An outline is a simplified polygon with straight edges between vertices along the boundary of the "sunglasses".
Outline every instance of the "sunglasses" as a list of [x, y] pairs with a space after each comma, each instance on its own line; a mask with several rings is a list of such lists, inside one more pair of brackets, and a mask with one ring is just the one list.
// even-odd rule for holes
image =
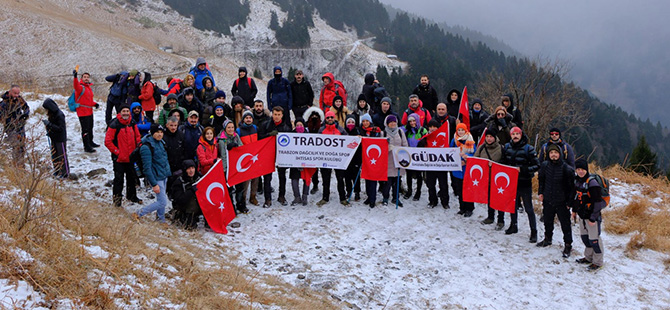
[[334, 117], [330, 116], [332, 117], [326, 117], [326, 119], [334, 119]]

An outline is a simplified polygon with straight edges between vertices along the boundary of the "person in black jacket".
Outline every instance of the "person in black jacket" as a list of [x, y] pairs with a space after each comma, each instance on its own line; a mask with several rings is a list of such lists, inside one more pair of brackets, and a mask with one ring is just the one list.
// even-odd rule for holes
[[[516, 209], [521, 212], [522, 202], [523, 199], [523, 206], [528, 216], [531, 233], [529, 242], [533, 243], [537, 242], [537, 236], [536, 219], [532, 203], [532, 180], [539, 167], [539, 161], [535, 150], [532, 146], [528, 144], [528, 139], [519, 127], [515, 127], [510, 130], [511, 141], [505, 145], [503, 159], [505, 164], [516, 167], [519, 171], [516, 199]], [[511, 213], [511, 225], [505, 232], [506, 235], [517, 233], [518, 229], [517, 224], [518, 212]]]
[[458, 118], [459, 111], [461, 98], [462, 95], [461, 92], [455, 89], [452, 89], [447, 97], [447, 102], [446, 102], [448, 113], [448, 115]]
[[[263, 130], [259, 134], [259, 140], [272, 136], [276, 136], [280, 132], [292, 132], [292, 126], [284, 121], [284, 109], [279, 106], [275, 106], [272, 111], [272, 117], [269, 121], [265, 123]], [[277, 170], [279, 177], [279, 185], [278, 202], [284, 206], [288, 204], [285, 198], [286, 186], [286, 168], [279, 167]], [[269, 208], [272, 203], [272, 199], [271, 195], [272, 191], [271, 183], [272, 177], [272, 173], [263, 176], [264, 186], [264, 195], [265, 201], [263, 205], [264, 208]]]
[[521, 110], [517, 107], [515, 106], [513, 97], [514, 96], [510, 93], [501, 97], [501, 101], [503, 106], [505, 107], [507, 112], [512, 115], [512, 122], [516, 124], [519, 128], [523, 129], [523, 123]]
[[601, 186], [597, 179], [589, 173], [588, 162], [582, 158], [575, 161], [576, 168], [575, 187], [576, 192], [572, 204], [572, 219], [577, 220], [576, 216], [579, 215], [579, 226], [581, 238], [585, 246], [584, 257], [575, 261], [581, 264], [589, 264], [586, 270], [593, 271], [600, 269], [603, 265], [604, 247], [601, 236], [600, 238], [602, 219], [601, 210], [608, 205], [603, 198], [601, 192]]
[[486, 121], [489, 117], [489, 113], [484, 110], [483, 104], [481, 99], [475, 98], [472, 103], [472, 107], [470, 110], [470, 131], [475, 141], [478, 142], [484, 130], [487, 126]]
[[43, 102], [43, 106], [47, 111], [48, 118], [43, 122], [47, 130], [47, 135], [50, 139], [50, 144], [52, 161], [54, 168], [54, 176], [61, 178], [65, 178], [69, 176], [69, 163], [67, 157], [66, 145], [67, 137], [65, 118], [63, 113], [52, 99], [48, 98]]
[[178, 96], [178, 102], [179, 106], [185, 109], [187, 114], [193, 111], [198, 112], [198, 116], [203, 115], [203, 105], [197, 97], [196, 97], [193, 89], [189, 87], [184, 89], [182, 94]]
[[563, 257], [569, 257], [572, 247], [572, 241], [569, 204], [572, 195], [574, 183], [574, 171], [571, 166], [564, 162], [562, 159], [559, 147], [553, 144], [548, 147], [549, 160], [542, 163], [538, 175], [538, 192], [540, 200], [543, 204], [543, 209], [545, 232], [545, 238], [536, 245], [539, 247], [545, 247], [552, 244], [552, 240], [554, 224], [554, 218], [557, 214], [562, 229], [565, 246], [563, 252]]
[[23, 168], [25, 159], [25, 125], [30, 113], [30, 107], [21, 95], [20, 86], [16, 85], [11, 85], [10, 89], [2, 95], [2, 102], [0, 102], [0, 122], [4, 127], [4, 133], [7, 137], [6, 143], [12, 151], [12, 158], [14, 163], [19, 167]]
[[374, 74], [370, 73], [367, 73], [364, 78], [364, 84], [362, 88], [362, 93], [365, 97], [365, 101], [370, 105], [371, 110], [371, 114], [377, 113], [381, 109], [377, 102], [376, 97], [374, 93], [375, 88], [378, 87], [378, 83], [375, 79]]
[[[362, 163], [362, 151], [360, 146], [356, 151], [346, 170], [345, 179], [345, 185], [347, 197], [351, 197], [353, 191], [355, 195], [354, 201], [359, 201], [361, 189], [359, 176]], [[344, 128], [348, 136], [360, 136], [361, 134], [357, 123], [356, 118], [353, 114], [347, 116]]]
[[202, 213], [195, 193], [196, 189], [194, 183], [201, 179], [202, 175], [198, 172], [194, 161], [189, 159], [184, 161], [182, 166], [184, 173], [176, 179], [170, 188], [170, 192], [174, 202], [172, 204], [175, 211], [174, 219], [187, 230], [193, 230], [197, 228], [199, 217]]
[[106, 124], [110, 124], [112, 117], [112, 109], [116, 115], [120, 112], [120, 107], [122, 103], [126, 102], [127, 96], [127, 87], [128, 71], [123, 71], [117, 74], [113, 74], [105, 77], [105, 80], [112, 83], [107, 99], [106, 103], [105, 120]]
[[424, 108], [434, 115], [435, 115], [437, 105], [439, 102], [437, 92], [430, 84], [428, 75], [425, 74], [420, 77], [420, 83], [414, 89], [412, 93], [418, 95], [420, 100], [423, 102], [423, 108]]
[[290, 87], [292, 94], [293, 100], [293, 104], [292, 109], [295, 119], [302, 118], [304, 113], [307, 109], [313, 105], [314, 97], [315, 97], [312, 86], [305, 78], [302, 70], [297, 70], [294, 75], [295, 79], [290, 83]]
[[[168, 161], [172, 172], [172, 176], [168, 178], [166, 188], [172, 188], [172, 184], [178, 176], [182, 174], [182, 170], [181, 170], [184, 159], [184, 133], [178, 129], [179, 127], [179, 120], [175, 117], [169, 117], [166, 123], [163, 140], [165, 144], [168, 157]], [[171, 198], [171, 191], [167, 192], [169, 198]]]
[[254, 108], [254, 100], [257, 94], [258, 90], [256, 85], [254, 81], [251, 77], [248, 77], [248, 73], [246, 67], [239, 67], [238, 72], [238, 78], [233, 83], [231, 90], [232, 96], [239, 96], [244, 99], [244, 104], [250, 108]]

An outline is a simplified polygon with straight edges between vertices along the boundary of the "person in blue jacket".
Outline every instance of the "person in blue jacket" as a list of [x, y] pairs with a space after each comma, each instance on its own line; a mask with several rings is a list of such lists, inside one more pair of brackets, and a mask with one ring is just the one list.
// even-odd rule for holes
[[151, 119], [147, 118], [142, 108], [142, 105], [138, 102], [134, 102], [131, 106], [132, 117], [136, 124], [141, 136], [143, 137], [149, 133], [151, 125]]
[[292, 95], [290, 83], [286, 78], [282, 77], [283, 72], [281, 66], [274, 66], [274, 78], [269, 81], [267, 87], [267, 97], [268, 109], [271, 110], [276, 106], [282, 107], [285, 112], [283, 118], [283, 122], [290, 125], [290, 113], [287, 111], [291, 111], [292, 107]]
[[452, 171], [452, 182], [454, 182], [455, 193], [459, 198], [459, 210], [457, 214], [466, 217], [472, 216], [474, 209], [474, 203], [463, 201], [463, 197], [462, 193], [463, 189], [463, 179], [466, 168], [466, 159], [474, 155], [476, 147], [474, 140], [471, 134], [467, 129], [467, 126], [463, 123], [461, 123], [456, 126], [456, 132], [453, 139], [451, 140], [450, 147], [456, 147], [460, 149], [461, 163], [462, 169], [459, 171]]
[[196, 61], [195, 67], [189, 72], [195, 79], [195, 88], [199, 93], [204, 87], [202, 82], [205, 77], [211, 77], [212, 87], [216, 87], [213, 76], [211, 72], [207, 67], [206, 61], [204, 57], [198, 57]]
[[168, 200], [166, 193], [166, 188], [167, 178], [172, 175], [169, 163], [165, 144], [162, 140], [163, 136], [165, 130], [163, 126], [153, 123], [150, 129], [151, 134], [142, 139], [142, 145], [140, 149], [140, 153], [143, 165], [143, 172], [157, 198], [155, 202], [143, 208], [136, 213], [133, 213], [133, 218], [137, 220], [141, 217], [156, 210], [159, 222], [165, 223], [165, 210]]

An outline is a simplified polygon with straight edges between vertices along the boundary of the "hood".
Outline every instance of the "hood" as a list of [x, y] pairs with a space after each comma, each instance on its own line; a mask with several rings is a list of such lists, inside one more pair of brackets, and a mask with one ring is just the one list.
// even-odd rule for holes
[[[456, 89], [451, 89], [448, 94], [446, 100], [447, 98], [448, 103], [452, 103], [460, 104], [460, 99], [461, 101], [462, 96], [461, 92]], [[454, 92], [458, 94], [458, 98], [456, 102], [453, 102], [451, 99], [451, 94], [454, 93]]]
[[204, 64], [206, 65], [206, 61], [204, 57], [198, 57], [196, 61], [196, 69], [199, 65]]
[[473, 107], [475, 103], [479, 103], [481, 105], [481, 109], [480, 112], [485, 110], [485, 108], [481, 99], [477, 98], [473, 99], [473, 100], [471, 104], [471, 107]]
[[[275, 66], [273, 69], [273, 76], [277, 79], [281, 78], [283, 74], [283, 71], [281, 67], [279, 66]], [[280, 71], [280, 74], [278, 75], [274, 73], [278, 70]]]
[[365, 84], [368, 85], [372, 85], [375, 79], [373, 74], [371, 73], [367, 73], [364, 78]]
[[183, 111], [181, 109], [177, 108], [172, 108], [168, 114], [168, 116], [173, 115], [173, 113], [178, 113], [180, 116], [180, 122], [186, 122], [185, 116]]
[[238, 68], [238, 73], [243, 72], [247, 73], [248, 74], [247, 68], [243, 66]]
[[59, 109], [57, 105], [51, 98], [46, 98], [43, 103], [43, 107], [53, 113], [55, 113], [59, 111]]
[[409, 118], [412, 117], [416, 120], [416, 127], [421, 127], [421, 123], [420, 120], [421, 120], [420, 116], [416, 113], [412, 113], [408, 116], [407, 123], [408, 127], [409, 125]]
[[[182, 166], [184, 171], [191, 167], [196, 167], [196, 165], [194, 161], [190, 159], [188, 159], [183, 161]], [[197, 173], [197, 168], [196, 171]]]
[[[514, 104], [514, 99], [512, 98], [514, 98], [512, 93], [508, 93], [508, 94], [503, 95], [507, 97], [508, 97], [510, 101], [510, 108], [509, 106], [508, 111], [512, 111], [510, 109], [514, 108], [515, 102]], [[502, 101], [500, 104], [502, 105]]]
[[330, 79], [330, 83], [325, 86], [330, 86], [334, 84], [335, 79], [333, 74], [330, 72], [328, 72], [324, 74], [321, 79], [323, 80], [324, 77], [328, 77]]
[[[423, 104], [421, 100], [419, 100], [419, 104], [417, 108], [418, 109], [413, 110], [410, 106], [410, 103], [408, 103], [407, 107], [412, 111], [416, 111], [421, 109], [423, 106]], [[390, 112], [390, 109], [389, 110]]]
[[208, 80], [210, 80], [212, 83], [213, 84], [212, 78], [208, 76], [204, 77], [202, 80], [202, 85], [204, 89], [205, 85], [204, 87], [205, 84], [205, 81]]
[[136, 107], [140, 107], [140, 109], [142, 109], [142, 105], [138, 102], [133, 102], [130, 107], [130, 108], [132, 114], [133, 109]]
[[321, 121], [322, 123], [325, 118], [323, 111], [320, 108], [316, 107], [310, 107], [305, 111], [303, 115], [303, 119], [307, 122], [308, 122], [311, 115], [315, 113], [319, 116], [320, 121]]
[[152, 75], [148, 72], [143, 72], [144, 76], [143, 85], [150, 81], [151, 81], [152, 77]]

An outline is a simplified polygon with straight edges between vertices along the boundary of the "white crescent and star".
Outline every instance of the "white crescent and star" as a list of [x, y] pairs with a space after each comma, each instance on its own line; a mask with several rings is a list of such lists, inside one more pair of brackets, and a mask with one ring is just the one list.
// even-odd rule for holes
[[[436, 140], [437, 138], [438, 137], [442, 137], [440, 136], [444, 137], [442, 141], [444, 141], [445, 138], [446, 140], [446, 134], [445, 132], [441, 132], [436, 135]], [[436, 145], [436, 143], [438, 142], [434, 141], [434, 145]], [[443, 142], [442, 147], [446, 146], [445, 145]]]
[[497, 182], [498, 178], [502, 177], [505, 179], [507, 183], [505, 187], [500, 187], [497, 189], [499, 194], [502, 194], [507, 187], [508, 187], [510, 183], [510, 179], [508, 175], [507, 174], [503, 172], [500, 172], [495, 175], [494, 182], [497, 186], [498, 185]]
[[[215, 205], [212, 201], [210, 197], [211, 192], [213, 189], [220, 188], [224, 194], [225, 192], [225, 190], [222, 184], [217, 182], [213, 182], [215, 183], [210, 184], [207, 189], [206, 192], [206, 197], [208, 201], [211, 205]], [[223, 204], [221, 202], [221, 208]]]
[[[236, 170], [239, 172], [244, 172], [248, 170], [258, 159], [258, 155], [254, 155], [253, 157], [250, 153], [245, 153], [239, 158], [236, 164]], [[242, 162], [247, 156], [252, 156], [251, 161], [252, 159], [252, 164], [245, 168], [242, 167]]]
[[[472, 182], [474, 186], [478, 186], [479, 182], [483, 176], [483, 170], [481, 166], [479, 165], [473, 165], [470, 170], [470, 178], [474, 180]], [[474, 179], [473, 176], [473, 171], [479, 171], [480, 173], [480, 178], [478, 179]]]
[[[368, 146], [366, 150], [366, 154], [369, 158], [370, 157], [369, 153], [371, 149], [379, 151], [378, 152], [378, 154], [377, 159], [380, 157], [382, 152], [380, 147], [379, 146], [375, 144], [372, 144]], [[377, 160], [374, 158], [370, 160], [370, 163], [374, 165], [374, 163], [375, 165]]]

